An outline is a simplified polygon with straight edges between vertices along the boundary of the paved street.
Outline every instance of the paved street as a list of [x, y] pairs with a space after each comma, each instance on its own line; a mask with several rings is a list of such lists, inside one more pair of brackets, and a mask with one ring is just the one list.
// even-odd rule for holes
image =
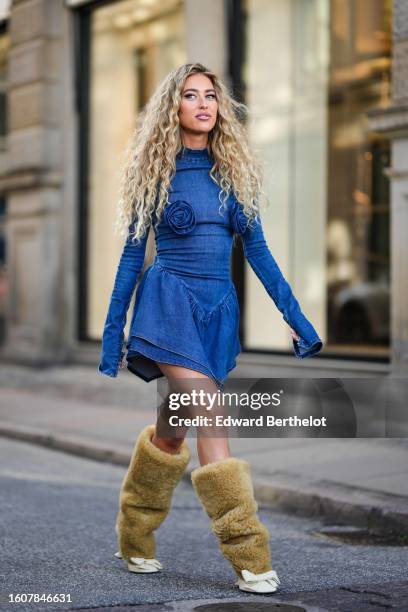
[[[165, 571], [152, 575], [136, 575], [128, 572], [123, 562], [113, 557], [116, 547], [114, 526], [119, 488], [125, 469], [25, 443], [4, 439], [0, 439], [0, 463], [2, 556], [1, 575], [2, 610], [51, 610], [56, 606], [36, 604], [22, 605], [4, 603], [6, 593], [70, 593], [73, 602], [59, 607], [73, 609], [168, 602], [180, 602], [176, 606], [142, 606], [136, 610], [189, 610], [206, 602], [265, 602], [265, 597], [242, 593], [233, 585], [234, 573], [219, 551], [208, 520], [188, 483], [182, 481], [176, 489], [170, 514], [157, 532], [157, 557], [163, 561]], [[268, 596], [266, 601], [296, 602], [307, 609], [378, 610], [388, 608], [392, 598], [396, 610], [408, 610], [407, 589], [397, 585], [407, 579], [408, 547], [351, 546], [317, 536], [312, 533], [324, 525], [320, 520], [289, 516], [260, 505], [259, 515], [270, 531], [273, 563], [282, 581], [280, 595]]]

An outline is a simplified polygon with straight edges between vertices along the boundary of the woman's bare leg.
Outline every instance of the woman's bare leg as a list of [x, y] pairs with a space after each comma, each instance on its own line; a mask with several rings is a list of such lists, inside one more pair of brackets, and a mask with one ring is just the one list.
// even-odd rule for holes
[[[167, 378], [171, 388], [177, 389], [178, 392], [189, 392], [193, 385], [196, 390], [200, 383], [197, 379], [202, 379], [203, 383], [202, 387], [207, 392], [217, 393], [217, 388], [214, 382], [207, 376], [201, 372], [179, 366], [158, 362], [156, 363]], [[211, 436], [211, 427], [204, 427], [202, 428], [197, 428], [197, 450], [200, 463], [201, 466], [230, 457], [229, 441], [227, 436], [221, 436], [218, 430], [217, 435]], [[158, 447], [168, 452], [177, 452], [183, 440], [183, 437], [165, 438], [158, 437], [156, 434], [151, 441]], [[190, 386], [188, 378], [192, 383]]]

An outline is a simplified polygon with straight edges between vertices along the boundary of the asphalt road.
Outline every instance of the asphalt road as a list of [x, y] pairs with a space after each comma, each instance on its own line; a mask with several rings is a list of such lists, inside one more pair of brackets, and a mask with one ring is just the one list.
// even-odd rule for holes
[[[235, 610], [261, 610], [277, 601], [302, 602], [306, 610], [378, 610], [385, 609], [408, 610], [408, 547], [374, 546], [358, 546], [340, 543], [312, 534], [325, 524], [321, 521], [286, 515], [260, 506], [259, 515], [270, 531], [273, 564], [282, 582], [279, 594], [257, 597], [241, 592], [234, 586], [235, 574], [219, 551], [217, 542], [209, 527], [209, 521], [190, 486], [182, 481], [176, 489], [170, 514], [157, 532], [157, 556], [164, 564], [165, 570], [155, 574], [138, 575], [128, 572], [124, 562], [113, 557], [117, 549], [114, 528], [119, 490], [125, 468], [88, 460], [26, 443], [4, 439], [0, 440], [0, 477], [1, 555], [0, 576], [1, 610], [37, 610], [97, 608], [120, 610], [122, 606], [136, 606], [137, 611], [188, 610], [212, 602], [212, 610], [223, 610], [217, 603], [235, 602]], [[22, 593], [69, 594], [71, 601], [64, 604], [31, 603], [25, 604], [9, 603], [9, 595]]]

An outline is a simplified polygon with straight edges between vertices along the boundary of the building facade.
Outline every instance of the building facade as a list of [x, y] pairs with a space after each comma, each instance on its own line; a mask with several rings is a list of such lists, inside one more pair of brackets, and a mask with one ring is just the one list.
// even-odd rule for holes
[[[0, 157], [1, 359], [34, 364], [97, 363], [103, 326], [123, 239], [113, 234], [113, 226], [123, 153], [135, 119], [157, 84], [170, 69], [187, 61], [199, 61], [216, 71], [251, 111], [248, 126], [252, 143], [265, 162], [265, 185], [270, 203], [262, 215], [268, 244], [304, 310], [325, 342], [324, 351], [306, 364], [320, 372], [326, 370], [408, 373], [407, 259], [408, 198], [408, 4], [402, 0], [209, 0], [205, 4], [190, 0], [17, 0], [0, 2]], [[231, 270], [240, 300], [242, 354], [239, 364], [294, 365], [290, 334], [280, 315], [244, 258], [239, 242], [234, 250]], [[145, 268], [155, 255], [153, 232], [149, 237]]]

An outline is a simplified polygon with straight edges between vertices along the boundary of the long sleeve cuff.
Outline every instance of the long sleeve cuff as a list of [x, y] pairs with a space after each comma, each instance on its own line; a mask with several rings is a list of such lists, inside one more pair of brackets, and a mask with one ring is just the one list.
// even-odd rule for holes
[[298, 341], [293, 338], [293, 346], [294, 352], [296, 357], [301, 358], [301, 359], [313, 356], [321, 350], [323, 346], [321, 339], [308, 342], [303, 339], [302, 338]]
[[98, 365], [97, 371], [107, 376], [112, 377], [117, 377], [118, 375], [118, 371], [113, 369], [110, 367], [104, 365], [101, 361]]

